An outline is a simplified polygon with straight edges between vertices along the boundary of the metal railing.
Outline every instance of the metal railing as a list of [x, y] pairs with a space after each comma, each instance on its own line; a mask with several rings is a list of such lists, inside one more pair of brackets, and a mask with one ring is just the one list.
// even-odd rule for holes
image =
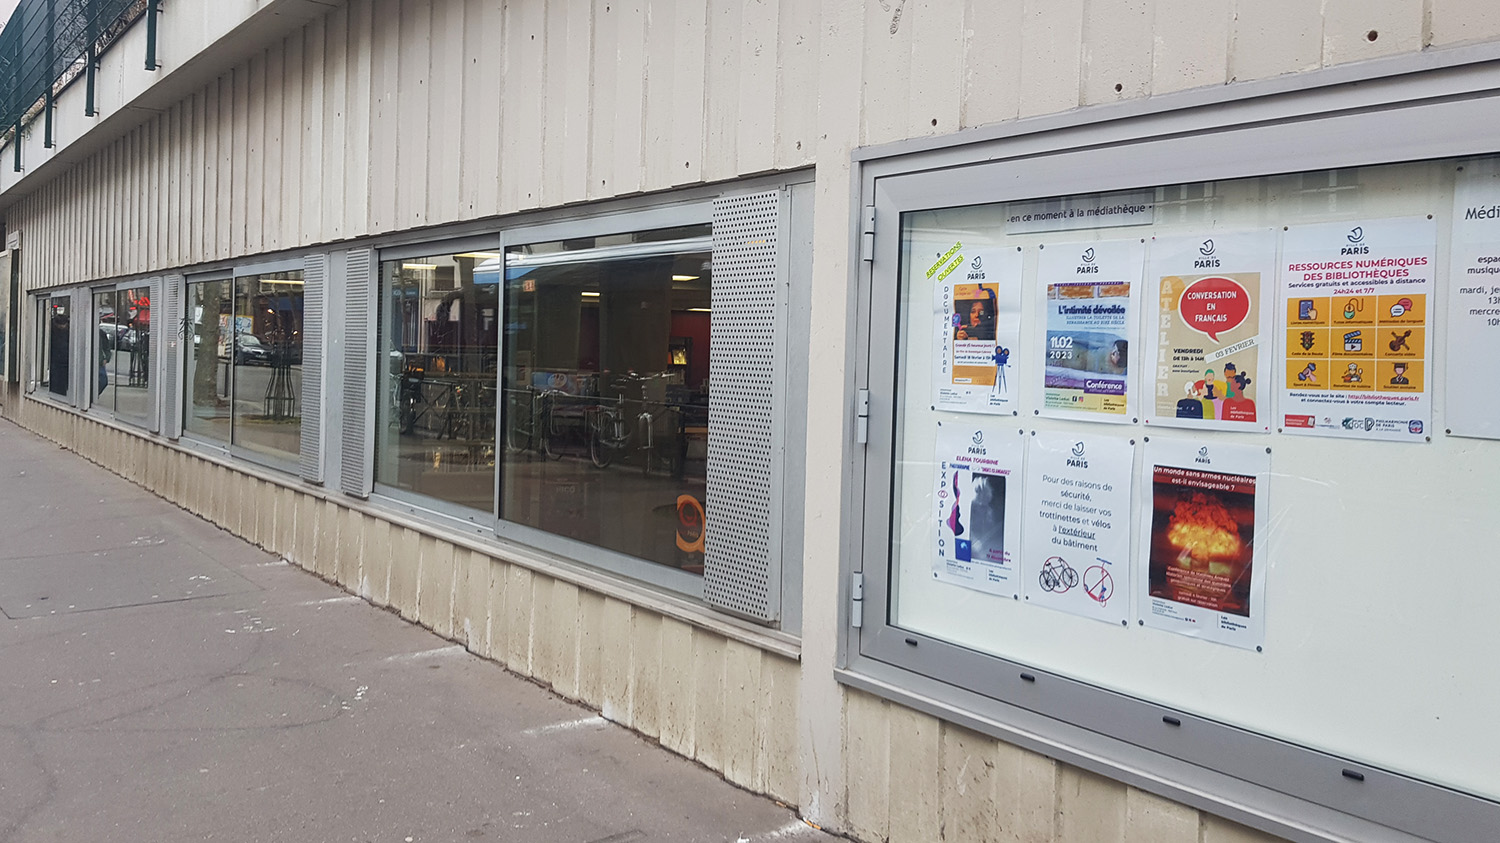
[[[87, 76], [86, 115], [94, 116], [94, 75], [100, 55], [112, 45], [129, 26], [148, 12], [149, 35], [154, 36], [154, 19], [162, 0], [21, 0], [0, 34], [0, 128], [0, 144], [11, 143], [16, 152], [16, 171], [20, 170], [19, 144], [14, 144], [16, 133], [41, 115], [45, 125], [44, 145], [52, 147], [52, 105], [56, 95], [81, 75]], [[156, 69], [154, 37], [150, 37], [147, 52], [147, 69]]]

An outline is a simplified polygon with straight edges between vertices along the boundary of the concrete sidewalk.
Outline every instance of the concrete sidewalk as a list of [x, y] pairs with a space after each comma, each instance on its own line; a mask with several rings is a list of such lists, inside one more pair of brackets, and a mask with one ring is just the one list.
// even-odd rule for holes
[[43, 841], [551, 841], [587, 843], [642, 841], [823, 841], [836, 839], [798, 822], [792, 811], [729, 785], [716, 775], [445, 641], [259, 550], [145, 491], [9, 423], [0, 423], [0, 765], [0, 843]]

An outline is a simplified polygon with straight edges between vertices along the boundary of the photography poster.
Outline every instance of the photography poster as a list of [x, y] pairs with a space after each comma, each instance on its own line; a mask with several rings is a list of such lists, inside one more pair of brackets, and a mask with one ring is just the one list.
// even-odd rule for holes
[[1039, 251], [1038, 281], [1044, 313], [1045, 336], [1043, 349], [1041, 414], [1052, 417], [1128, 423], [1135, 421], [1136, 409], [1129, 368], [1136, 334], [1136, 308], [1146, 249], [1139, 240], [1048, 244]]
[[1271, 458], [1264, 447], [1151, 437], [1146, 442], [1142, 491], [1149, 496], [1142, 509], [1149, 519], [1143, 530], [1138, 561], [1144, 591], [1139, 608], [1142, 625], [1249, 649], [1258, 648], [1264, 643], [1265, 532], [1268, 521], [1268, 483]]
[[1271, 321], [1277, 241], [1274, 230], [1265, 230], [1200, 237], [1164, 238], [1151, 242], [1146, 340], [1150, 361], [1144, 422], [1154, 425], [1260, 432], [1270, 431], [1269, 392], [1260, 386], [1271, 363], [1272, 328]]
[[1129, 439], [1101, 436], [1077, 436], [1039, 430], [1029, 437], [1024, 504], [1026, 527], [1023, 533], [1020, 571], [1025, 601], [1118, 625], [1128, 620], [1130, 605], [1131, 491], [1134, 474], [1134, 447]]
[[1019, 248], [994, 248], [941, 255], [929, 269], [935, 281], [935, 303], [936, 313], [933, 401], [936, 410], [1014, 415], [1018, 408], [1012, 355], [1018, 348], [1020, 318], [1022, 257]]
[[1281, 267], [1285, 343], [1284, 382], [1278, 412], [1285, 433], [1379, 440], [1423, 442], [1430, 431], [1431, 405], [1428, 381], [1432, 357], [1429, 307], [1433, 300], [1437, 223], [1421, 216], [1293, 227], [1284, 234]]
[[937, 525], [933, 573], [937, 580], [1007, 597], [1019, 596], [1020, 586], [1015, 567], [1019, 549], [1021, 491], [1019, 487], [1023, 453], [1023, 438], [1013, 426], [944, 424], [939, 421], [936, 439], [935, 518]]
[[1494, 158], [1465, 162], [1456, 179], [1447, 329], [1446, 427], [1453, 435], [1486, 438], [1500, 438], [1500, 392], [1475, 384], [1474, 370], [1500, 358], [1500, 165]]

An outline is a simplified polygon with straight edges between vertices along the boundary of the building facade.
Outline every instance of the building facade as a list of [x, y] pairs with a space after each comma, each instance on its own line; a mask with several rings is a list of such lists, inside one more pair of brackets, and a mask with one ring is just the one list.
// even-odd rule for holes
[[[1500, 11], [1485, 1], [802, 0], [156, 0], [127, 7], [19, 109], [0, 158], [0, 200], [7, 234], [0, 413], [261, 546], [799, 811], [810, 821], [866, 841], [1474, 841], [1500, 829], [1500, 739], [1486, 717], [1500, 684], [1484, 663], [1500, 465], [1500, 406], [1486, 380], [1488, 352], [1500, 352], [1500, 294], [1487, 276], [1500, 259]], [[79, 4], [25, 1], [10, 25], [44, 40]]]

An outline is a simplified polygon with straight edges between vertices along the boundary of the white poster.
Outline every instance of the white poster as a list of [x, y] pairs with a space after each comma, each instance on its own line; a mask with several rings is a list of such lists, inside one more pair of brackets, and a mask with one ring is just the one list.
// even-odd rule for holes
[[1137, 334], [1137, 307], [1146, 247], [1139, 239], [1103, 242], [1046, 244], [1039, 253], [1038, 278], [1042, 348], [1031, 349], [1043, 362], [1032, 369], [1041, 373], [1041, 415], [1082, 420], [1134, 423], [1137, 413], [1134, 380], [1130, 367]]
[[1452, 265], [1448, 301], [1446, 383], [1445, 395], [1446, 427], [1453, 435], [1500, 439], [1500, 391], [1475, 385], [1474, 370], [1500, 358], [1500, 162], [1493, 158], [1467, 162], [1457, 174], [1452, 243]]
[[936, 319], [934, 359], [933, 402], [937, 410], [1015, 415], [1018, 406], [1012, 356], [1017, 349], [1020, 322], [1022, 257], [1019, 247], [955, 252], [934, 270]]
[[1019, 487], [1024, 441], [1016, 428], [987, 425], [959, 425], [939, 423], [937, 437], [935, 502], [937, 527], [933, 574], [938, 580], [1012, 598], [1019, 595], [1020, 588], [1015, 563], [1019, 550], [1021, 491]]
[[1127, 623], [1130, 603], [1131, 491], [1134, 474], [1134, 447], [1130, 439], [1092, 435], [1076, 436], [1039, 430], [1031, 436], [1027, 455], [1024, 507], [1026, 523], [1023, 537], [1020, 569], [1025, 601], [1115, 624]]
[[1261, 433], [1270, 431], [1270, 399], [1274, 387], [1265, 381], [1272, 359], [1277, 234], [1269, 230], [1152, 240], [1147, 281], [1144, 367], [1147, 393], [1142, 411], [1145, 424]]
[[1423, 442], [1430, 431], [1431, 405], [1428, 383], [1432, 358], [1430, 308], [1433, 299], [1437, 223], [1423, 216], [1292, 227], [1284, 236], [1281, 269], [1285, 340], [1279, 418], [1284, 432], [1364, 439]]
[[1142, 490], [1148, 496], [1138, 558], [1142, 625], [1240, 647], [1258, 649], [1264, 644], [1265, 562], [1263, 556], [1269, 515], [1268, 486], [1271, 459], [1267, 448], [1196, 440], [1168, 439], [1153, 435], [1146, 442]]

